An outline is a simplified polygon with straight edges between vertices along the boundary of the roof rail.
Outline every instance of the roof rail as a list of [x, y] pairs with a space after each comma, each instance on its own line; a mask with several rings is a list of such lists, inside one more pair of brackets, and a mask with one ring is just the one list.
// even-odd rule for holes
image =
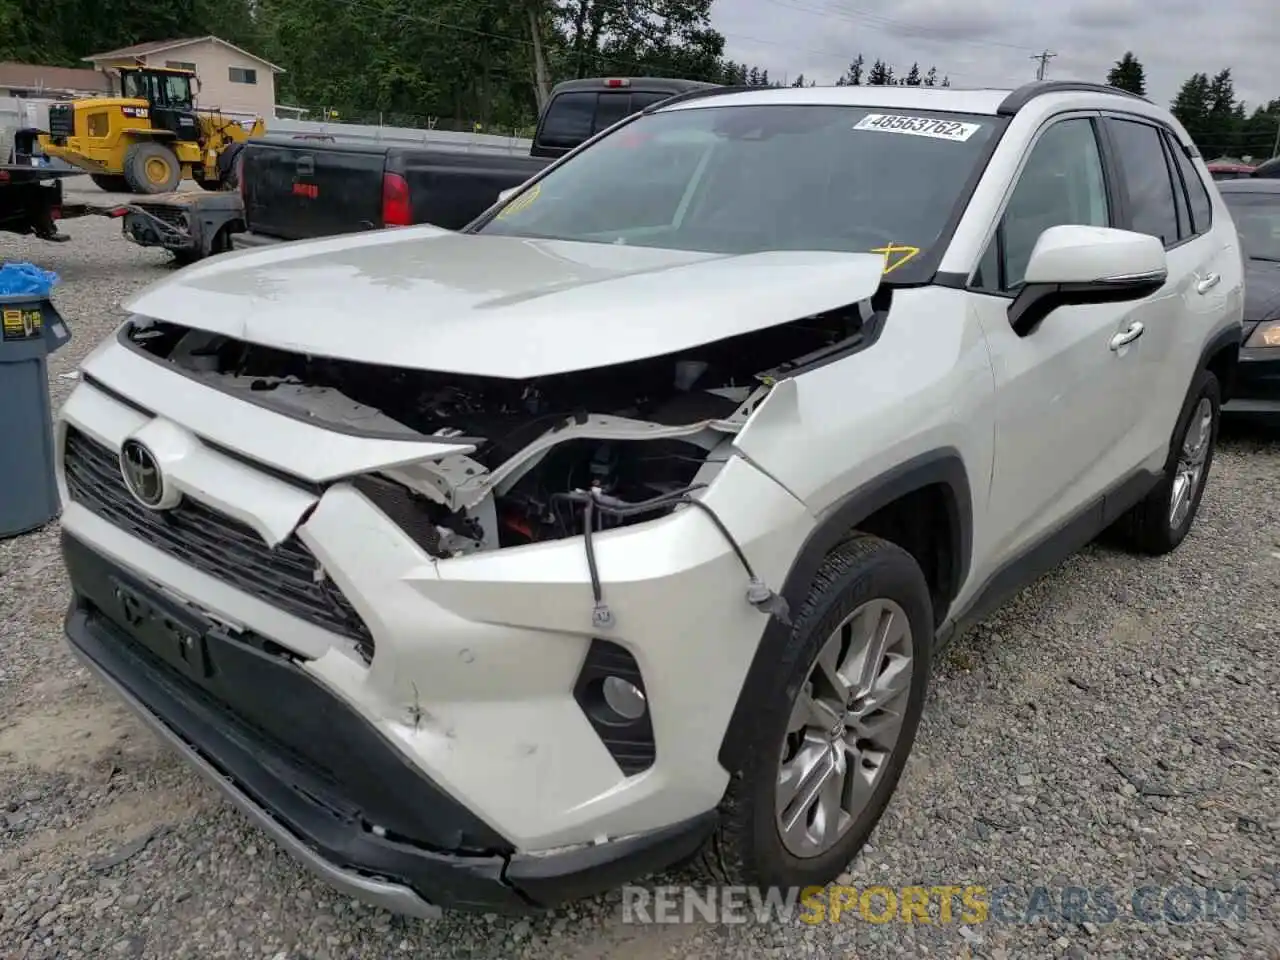
[[1055, 93], [1086, 92], [1111, 94], [1140, 100], [1148, 103], [1152, 102], [1147, 98], [1123, 89], [1099, 83], [1069, 80], [1042, 80], [1029, 82], [1012, 91], [998, 106], [997, 114], [1003, 116], [1013, 116], [1036, 97]]
[[675, 104], [711, 96], [757, 91], [770, 88], [757, 85], [738, 85], [736, 86], [714, 86], [690, 90], [676, 94], [666, 99], [649, 105], [642, 110], [642, 114], [649, 114], [659, 109]]

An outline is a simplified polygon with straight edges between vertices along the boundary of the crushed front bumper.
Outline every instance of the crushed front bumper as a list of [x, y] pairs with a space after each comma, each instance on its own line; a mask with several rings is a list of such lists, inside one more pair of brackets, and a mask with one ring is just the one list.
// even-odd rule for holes
[[402, 914], [432, 918], [442, 908], [514, 913], [549, 907], [603, 891], [672, 864], [695, 852], [715, 826], [715, 811], [648, 833], [550, 854], [522, 854], [405, 760], [372, 726], [297, 666], [278, 644], [249, 632], [232, 635], [67, 533], [62, 546], [74, 593], [65, 628], [72, 652], [257, 824], [321, 878], [348, 895]]

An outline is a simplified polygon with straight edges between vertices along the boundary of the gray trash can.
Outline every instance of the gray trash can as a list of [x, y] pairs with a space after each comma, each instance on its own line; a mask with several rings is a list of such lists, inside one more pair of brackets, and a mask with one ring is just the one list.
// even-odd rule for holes
[[30, 295], [2, 295], [0, 303], [0, 466], [0, 539], [37, 529], [59, 515], [60, 505], [56, 484], [52, 414], [46, 363], [47, 356], [70, 340], [68, 327], [47, 298]]

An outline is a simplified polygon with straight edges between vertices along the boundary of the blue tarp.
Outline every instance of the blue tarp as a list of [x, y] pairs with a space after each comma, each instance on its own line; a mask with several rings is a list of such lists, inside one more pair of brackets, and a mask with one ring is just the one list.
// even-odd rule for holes
[[0, 266], [0, 298], [11, 297], [47, 297], [52, 289], [60, 280], [56, 273], [42, 269], [31, 263], [22, 263], [8, 262]]

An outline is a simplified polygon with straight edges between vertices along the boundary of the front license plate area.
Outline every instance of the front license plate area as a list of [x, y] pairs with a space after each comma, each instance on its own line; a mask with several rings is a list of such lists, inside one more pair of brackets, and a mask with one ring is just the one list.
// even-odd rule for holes
[[142, 645], [192, 679], [206, 681], [213, 673], [205, 637], [214, 624], [176, 603], [154, 595], [146, 595], [116, 578], [112, 578], [111, 606], [104, 612], [127, 630]]

